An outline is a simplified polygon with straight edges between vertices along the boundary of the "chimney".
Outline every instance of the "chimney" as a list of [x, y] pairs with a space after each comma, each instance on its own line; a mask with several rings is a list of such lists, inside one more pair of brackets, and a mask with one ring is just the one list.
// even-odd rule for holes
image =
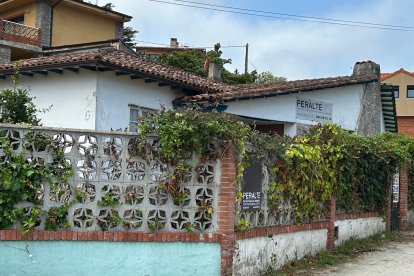
[[354, 67], [352, 77], [375, 76], [377, 79], [377, 81], [370, 81], [365, 83], [360, 101], [360, 105], [361, 107], [355, 130], [357, 134], [366, 135], [373, 135], [381, 132], [383, 120], [383, 117], [381, 112], [382, 108], [381, 95], [380, 72], [380, 65], [374, 62], [370, 61], [365, 61], [361, 62], [357, 62]]
[[170, 47], [175, 48], [176, 48], [180, 45], [179, 44], [177, 40], [177, 38], [170, 38]]
[[213, 62], [209, 62], [208, 73], [208, 78], [216, 82], [222, 82], [221, 75], [221, 67], [220, 65]]
[[352, 76], [356, 76], [373, 75], [380, 76], [380, 65], [374, 62], [370, 61], [364, 61], [360, 62], [357, 62], [354, 67]]

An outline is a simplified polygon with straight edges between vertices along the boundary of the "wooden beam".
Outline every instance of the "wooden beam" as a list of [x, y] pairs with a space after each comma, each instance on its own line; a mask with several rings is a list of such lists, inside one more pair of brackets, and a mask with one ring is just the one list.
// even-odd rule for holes
[[48, 75], [48, 72], [45, 70], [37, 70], [35, 71], [31, 71], [34, 73], [42, 75]]
[[158, 85], [162, 87], [169, 86], [172, 84], [164, 83], [159, 83]]
[[144, 77], [137, 75], [131, 75], [131, 79], [144, 79]]
[[22, 72], [19, 74], [26, 76], [33, 77], [33, 73], [31, 72]]
[[79, 72], [79, 68], [77, 67], [66, 67], [62, 69], [70, 71], [77, 73]]
[[118, 76], [129, 75], [130, 73], [125, 71], [117, 70], [116, 71], [116, 76]]
[[53, 69], [48, 69], [48, 71], [53, 72], [58, 74], [62, 74], [63, 73], [63, 69], [59, 69], [51, 68]]
[[145, 83], [151, 83], [158, 82], [156, 80], [152, 79], [150, 79], [146, 78], [145, 81]]
[[115, 70], [109, 67], [103, 67], [99, 66], [98, 69], [99, 71], [104, 72], [108, 71], [112, 71]]
[[171, 89], [176, 90], [176, 89], [180, 89], [180, 87], [175, 85], [173, 85], [172, 84]]
[[93, 71], [96, 71], [97, 70], [96, 66], [84, 65], [80, 66], [81, 68]]

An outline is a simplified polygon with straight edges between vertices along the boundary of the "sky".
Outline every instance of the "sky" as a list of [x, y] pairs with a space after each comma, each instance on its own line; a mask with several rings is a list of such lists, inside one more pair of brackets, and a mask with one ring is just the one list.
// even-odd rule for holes
[[[285, 77], [290, 80], [351, 75], [353, 66], [357, 61], [371, 60], [381, 64], [381, 72], [392, 72], [402, 68], [414, 72], [412, 60], [414, 41], [414, 17], [411, 13], [414, 9], [414, 1], [410, 0], [270, 0], [191, 0], [203, 3], [264, 11], [334, 19], [366, 22], [413, 27], [413, 31], [401, 31], [344, 26], [264, 17], [259, 17], [180, 6], [146, 0], [90, 0], [95, 4], [103, 5], [111, 1], [115, 6], [113, 10], [133, 16], [132, 21], [125, 24], [139, 31], [136, 40], [164, 44], [169, 44], [170, 37], [176, 37], [181, 45], [196, 47], [212, 46], [218, 42], [223, 46], [240, 46], [249, 43], [249, 71], [256, 69], [258, 72], [269, 71], [276, 75]], [[232, 58], [232, 64], [225, 67], [230, 70], [237, 69], [243, 73], [245, 50], [242, 46], [237, 48], [223, 48], [223, 58]], [[169, 2], [185, 4], [174, 0], [163, 0]], [[139, 41], [137, 45], [150, 45]]]

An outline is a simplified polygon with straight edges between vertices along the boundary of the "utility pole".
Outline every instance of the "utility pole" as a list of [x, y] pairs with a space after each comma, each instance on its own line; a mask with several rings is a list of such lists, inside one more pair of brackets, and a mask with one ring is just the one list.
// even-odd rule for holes
[[248, 72], [248, 53], [249, 45], [250, 44], [246, 43], [245, 48], [245, 74], [249, 73]]

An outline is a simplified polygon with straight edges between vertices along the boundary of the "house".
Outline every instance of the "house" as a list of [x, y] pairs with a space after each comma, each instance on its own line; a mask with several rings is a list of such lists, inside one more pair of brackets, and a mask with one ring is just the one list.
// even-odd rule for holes
[[381, 74], [381, 82], [389, 84], [393, 86], [394, 93], [396, 101], [397, 120], [398, 124], [399, 132], [409, 135], [414, 136], [414, 73], [408, 71], [402, 68], [394, 72]]
[[368, 135], [386, 131], [396, 132], [395, 112], [392, 94], [381, 87], [380, 80], [380, 66], [369, 61], [355, 64], [353, 75], [349, 76], [293, 81], [260, 85], [243, 85], [227, 86], [219, 93], [207, 93], [189, 96], [178, 99], [180, 105], [190, 104], [195, 102], [199, 105], [206, 105], [221, 106], [221, 110], [238, 116], [248, 123], [255, 124], [257, 129], [264, 131], [271, 131], [292, 136], [305, 132], [311, 125], [328, 122], [335, 123], [348, 130], [362, 134]]
[[80, 44], [102, 41], [115, 40], [122, 38], [123, 32], [123, 24], [131, 20], [130, 16], [103, 8], [80, 0], [2, 0], [0, 3], [0, 63], [18, 60], [26, 58], [36, 57], [42, 54], [44, 49], [51, 47], [61, 47], [65, 45]]
[[207, 50], [204, 48], [184, 47], [179, 45], [177, 38], [171, 38], [170, 41], [170, 45], [169, 47], [157, 46], [138, 46], [134, 47], [135, 51], [140, 55], [152, 60], [155, 60], [163, 54], [167, 55], [178, 51], [198, 51], [203, 53]]
[[[21, 77], [20, 86], [30, 89], [30, 94], [36, 97], [35, 102], [39, 108], [53, 106], [49, 112], [40, 115], [45, 126], [103, 130], [128, 128], [134, 132], [138, 115], [159, 109], [161, 104], [169, 108], [196, 104], [207, 110], [218, 109], [232, 114], [264, 131], [272, 131], [293, 136], [320, 122], [330, 122], [340, 124], [343, 128], [363, 134], [372, 134], [387, 130], [396, 131], [395, 117], [391, 105], [391, 111], [384, 104], [392, 97], [392, 93], [382, 92], [379, 80], [379, 66], [372, 62], [357, 63], [352, 76], [304, 80], [262, 85], [230, 85], [214, 81], [217, 76], [206, 78], [156, 63], [151, 60], [109, 48], [22, 60], [19, 65]], [[0, 64], [0, 90], [11, 86], [10, 76], [14, 73], [13, 63]], [[214, 73], [220, 70], [209, 70]]]

